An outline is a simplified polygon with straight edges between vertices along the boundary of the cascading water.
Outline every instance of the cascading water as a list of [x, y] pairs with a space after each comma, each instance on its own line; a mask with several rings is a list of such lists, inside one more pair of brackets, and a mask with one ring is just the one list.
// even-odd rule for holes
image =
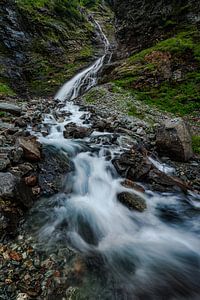
[[[82, 124], [81, 115], [85, 113], [80, 111], [71, 101], [96, 84], [98, 75], [109, 49], [109, 43], [102, 31], [100, 25], [96, 23], [105, 46], [105, 54], [89, 67], [78, 74], [64, 85], [57, 94], [55, 98], [61, 101], [68, 100], [64, 109], [72, 114], [65, 119], [64, 123], [60, 123], [46, 115], [45, 122], [51, 126], [50, 134], [45, 137], [40, 137], [40, 141], [46, 144], [52, 145], [68, 154], [74, 164], [74, 171], [65, 183], [61, 192], [50, 199], [44, 199], [34, 210], [45, 217], [40, 220], [39, 240], [47, 246], [57, 245], [61, 242], [72, 246], [86, 256], [92, 255], [100, 259], [99, 269], [106, 265], [105, 278], [101, 284], [101, 288], [90, 294], [83, 295], [83, 299], [150, 299], [154, 300], [167, 299], [199, 299], [200, 285], [200, 243], [199, 239], [200, 225], [198, 211], [199, 209], [197, 195], [169, 194], [158, 194], [148, 191], [144, 195], [136, 191], [130, 190], [122, 186], [122, 181], [116, 173], [111, 162], [111, 157], [121, 150], [119, 146], [114, 146], [109, 148], [110, 156], [106, 146], [98, 145], [90, 139], [80, 141], [76, 140], [64, 139], [63, 135], [64, 125], [72, 121]], [[117, 194], [123, 191], [128, 191], [146, 199], [147, 209], [142, 213], [131, 211], [117, 201]]]
[[111, 59], [110, 44], [107, 38], [103, 32], [98, 22], [94, 20], [95, 21], [93, 21], [100, 35], [105, 48], [105, 52], [103, 56], [99, 58], [90, 66], [81, 72], [76, 75], [70, 80], [63, 85], [54, 98], [64, 102], [66, 100], [71, 101], [78, 97], [81, 94], [87, 91], [91, 88], [97, 84], [97, 80], [98, 76], [97, 76], [103, 65], [105, 61], [106, 57], [108, 57], [108, 62]]

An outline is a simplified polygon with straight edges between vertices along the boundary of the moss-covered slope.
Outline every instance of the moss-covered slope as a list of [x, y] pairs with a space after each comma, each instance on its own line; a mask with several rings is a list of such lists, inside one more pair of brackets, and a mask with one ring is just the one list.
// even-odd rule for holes
[[11, 95], [15, 92], [16, 93], [36, 95], [52, 95], [63, 82], [69, 78], [79, 69], [89, 63], [94, 56], [97, 43], [93, 27], [86, 19], [83, 12], [82, 5], [91, 6], [97, 5], [99, 1], [57, 0], [2, 0], [0, 4], [0, 95]]
[[173, 37], [156, 43], [155, 46], [151, 47], [131, 56], [127, 59], [118, 67], [112, 72], [112, 78], [118, 86], [128, 89], [140, 100], [150, 105], [154, 105], [162, 110], [174, 113], [178, 115], [184, 115], [197, 112], [200, 108], [200, 33], [195, 25], [191, 26], [185, 27], [178, 31]]

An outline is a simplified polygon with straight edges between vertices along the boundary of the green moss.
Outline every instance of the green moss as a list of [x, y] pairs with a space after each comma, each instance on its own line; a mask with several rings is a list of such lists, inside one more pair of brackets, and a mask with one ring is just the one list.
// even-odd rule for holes
[[193, 151], [196, 153], [200, 154], [200, 136], [193, 136], [192, 139], [192, 143]]
[[3, 83], [0, 82], [0, 95], [4, 95], [9, 96], [15, 95], [15, 93], [7, 84]]
[[199, 59], [200, 57], [200, 44], [195, 42], [195, 37], [199, 36], [199, 34], [198, 30], [194, 27], [189, 27], [186, 31], [182, 31], [177, 34], [173, 37], [159, 42], [154, 46], [144, 50], [138, 53], [133, 55], [128, 59], [129, 63], [133, 63], [139, 61], [144, 61], [146, 55], [150, 54], [154, 51], [169, 52], [173, 54], [174, 53], [182, 54], [188, 50], [190, 50], [194, 52], [196, 58]]
[[129, 102], [127, 103], [128, 109], [128, 115], [134, 117], [136, 117], [142, 119], [144, 118], [144, 114], [143, 114], [139, 112], [138, 111], [136, 107], [136, 106]]
[[79, 59], [84, 59], [91, 58], [93, 56], [93, 52], [94, 52], [92, 47], [88, 45], [85, 45], [87, 46], [83, 47], [79, 53]]
[[94, 104], [96, 103], [96, 99], [98, 99], [98, 101], [102, 101], [101, 100], [104, 96], [105, 98], [106, 92], [104, 89], [100, 88], [96, 89], [92, 89], [85, 94], [85, 100], [87, 103]]
[[0, 117], [5, 117], [6, 115], [6, 113], [2, 111], [0, 111]]
[[[125, 63], [116, 70], [117, 78], [114, 82], [119, 88], [128, 89], [131, 93], [135, 95], [137, 99], [142, 101], [147, 104], [157, 106], [159, 109], [180, 115], [184, 115], [191, 113], [200, 109], [200, 67], [199, 63], [200, 59], [200, 33], [193, 27], [188, 27], [173, 37], [157, 43], [155, 46], [144, 50], [138, 53], [133, 55], [125, 61]], [[165, 64], [170, 65], [173, 71], [173, 66], [177, 69], [177, 64], [181, 65], [183, 62], [190, 65], [181, 71], [182, 76], [180, 81], [175, 80], [172, 76], [166, 80], [162, 72], [162, 65], [165, 70]], [[156, 54], [152, 56], [153, 63], [149, 63], [148, 55], [155, 51], [166, 53], [170, 52], [172, 56]], [[193, 71], [188, 71], [191, 67], [191, 61]]]

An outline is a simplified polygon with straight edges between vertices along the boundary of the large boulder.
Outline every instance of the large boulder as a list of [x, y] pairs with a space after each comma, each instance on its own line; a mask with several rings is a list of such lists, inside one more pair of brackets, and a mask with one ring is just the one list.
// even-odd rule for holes
[[187, 127], [182, 118], [175, 118], [177, 119], [172, 119], [165, 121], [165, 123], [157, 129], [156, 138], [156, 142], [157, 152], [162, 155], [165, 155], [176, 161], [181, 161], [185, 162], [189, 160], [193, 155], [192, 147], [191, 136]]
[[78, 126], [74, 123], [70, 123], [65, 126], [65, 130], [66, 129], [63, 133], [64, 137], [67, 138], [81, 139], [87, 137], [91, 135], [92, 131], [91, 129], [86, 127], [80, 126]]
[[140, 212], [144, 211], [146, 208], [146, 203], [144, 199], [140, 196], [139, 195], [128, 192], [123, 192], [117, 195], [118, 199], [122, 204], [126, 206], [131, 210], [136, 210]]
[[32, 162], [36, 162], [40, 161], [41, 158], [40, 145], [36, 139], [35, 137], [20, 137], [18, 141], [19, 145], [23, 150], [25, 159]]
[[[57, 192], [61, 191], [62, 188], [63, 190], [63, 184], [65, 180], [66, 182], [68, 178], [67, 174], [72, 171], [73, 166], [70, 162], [66, 154], [65, 154], [60, 150], [53, 146], [44, 146], [42, 150], [42, 154], [43, 158], [39, 164], [38, 165], [38, 183], [41, 189], [41, 194], [50, 196]], [[65, 193], [67, 189], [68, 188], [65, 188]]]
[[20, 115], [21, 113], [21, 108], [19, 106], [12, 104], [8, 103], [0, 102], [0, 111], [7, 112], [8, 112], [14, 115]]

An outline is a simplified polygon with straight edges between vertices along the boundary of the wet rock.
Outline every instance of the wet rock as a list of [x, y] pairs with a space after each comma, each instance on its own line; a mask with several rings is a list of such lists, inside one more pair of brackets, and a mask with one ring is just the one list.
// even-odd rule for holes
[[15, 193], [15, 189], [18, 182], [18, 178], [11, 174], [12, 173], [6, 172], [8, 173], [2, 173], [1, 171], [0, 176], [0, 197], [4, 199], [9, 199], [14, 197]]
[[10, 160], [13, 161], [11, 162], [15, 164], [19, 163], [23, 155], [23, 149], [21, 147], [17, 147], [13, 149], [10, 154]]
[[10, 161], [8, 157], [8, 154], [4, 153], [1, 153], [0, 151], [0, 171], [2, 171], [6, 169], [10, 164]]
[[143, 212], [146, 208], [146, 203], [144, 199], [140, 196], [135, 194], [133, 194], [129, 192], [123, 192], [117, 195], [118, 199], [122, 204], [126, 206], [131, 210], [136, 210], [140, 212]]
[[139, 148], [135, 147], [134, 146], [131, 150], [126, 152], [122, 154], [117, 158], [113, 159], [113, 163], [117, 171], [121, 176], [131, 180], [134, 181], [141, 180], [145, 179], [149, 172], [152, 167], [152, 165], [148, 160], [146, 156], [146, 153], [142, 153], [143, 151], [146, 152], [146, 149], [143, 150], [142, 147], [139, 151]]
[[128, 179], [127, 179], [122, 182], [122, 186], [126, 187], [127, 188], [133, 189], [139, 192], [143, 192], [141, 193], [145, 192], [145, 189], [140, 185]]
[[110, 132], [111, 130], [111, 126], [110, 122], [107, 122], [107, 121], [103, 119], [98, 119], [100, 120], [96, 120], [93, 124], [93, 128], [96, 130], [101, 132], [108, 131]]
[[76, 124], [72, 123], [68, 124], [65, 127], [66, 130], [63, 133], [64, 137], [67, 138], [81, 139], [86, 137], [91, 136], [89, 135], [93, 132], [92, 131], [91, 129], [86, 127], [76, 126]]
[[22, 215], [22, 211], [14, 204], [12, 200], [4, 200], [0, 199], [0, 242], [7, 238], [15, 236], [17, 228], [19, 221], [20, 220]]
[[27, 162], [26, 163], [22, 163], [17, 165], [18, 166], [11, 167], [10, 170], [11, 171], [13, 175], [20, 177], [26, 176], [26, 175], [32, 171], [33, 171], [34, 168], [33, 165]]
[[14, 115], [20, 115], [21, 113], [21, 108], [18, 106], [8, 103], [0, 102], [0, 111], [7, 112], [8, 112]]
[[36, 185], [37, 183], [37, 176], [31, 175], [32, 176], [25, 177], [25, 180], [24, 178], [26, 185], [27, 185], [32, 187]]
[[186, 125], [182, 119], [181, 118], [177, 118], [175, 119], [168, 120], [159, 128], [158, 129], [156, 135], [156, 144], [157, 152], [163, 155], [168, 155], [171, 159], [179, 161], [188, 161], [193, 155], [191, 137], [188, 129]]
[[40, 148], [40, 144], [37, 142], [35, 137], [20, 137], [18, 140], [19, 145], [23, 150], [24, 156], [28, 161], [32, 161], [35, 162], [40, 161], [41, 157]]
[[33, 192], [31, 187], [27, 186], [24, 179], [21, 179], [21, 181], [17, 183], [16, 187], [15, 188], [15, 195], [16, 199], [23, 207], [27, 208], [31, 208], [33, 205], [36, 199], [36, 197], [34, 193]]
[[69, 161], [67, 155], [60, 151], [56, 148], [52, 146], [45, 146], [42, 150], [42, 154], [43, 158], [41, 162], [39, 163], [38, 168], [39, 166], [38, 175], [38, 183], [41, 188], [41, 193], [47, 195], [51, 195], [55, 193], [56, 192], [61, 191], [62, 187], [63, 181], [67, 175], [72, 169], [72, 165]]
[[150, 185], [151, 189], [162, 192], [170, 191], [179, 189], [180, 190], [184, 191], [182, 192], [188, 192], [186, 191], [190, 188], [188, 184], [184, 182], [180, 179], [176, 177], [170, 176], [154, 168], [155, 169], [150, 170], [149, 174], [148, 175], [147, 181]]
[[102, 135], [92, 136], [90, 139], [91, 144], [92, 143], [104, 145], [111, 145], [117, 142], [117, 138], [120, 136], [117, 134], [106, 134]]

